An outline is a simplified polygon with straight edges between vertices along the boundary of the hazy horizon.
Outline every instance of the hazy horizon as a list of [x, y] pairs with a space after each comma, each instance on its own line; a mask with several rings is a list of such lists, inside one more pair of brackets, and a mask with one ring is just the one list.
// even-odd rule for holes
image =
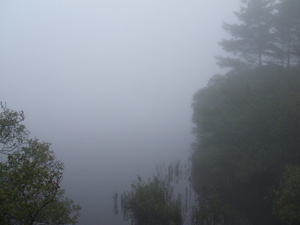
[[222, 28], [223, 22], [231, 22], [235, 20], [233, 13], [239, 6], [239, 0], [223, 2], [217, 1], [186, 1], [174, 0], [158, 1], [116, 0], [112, 1], [74, 0], [39, 0], [18, 1], [1, 0], [0, 5], [0, 75], [2, 83], [0, 101], [7, 103], [8, 109], [23, 110], [26, 116], [25, 124], [31, 132], [31, 136], [52, 144], [51, 148], [65, 165], [63, 185], [67, 195], [82, 206], [80, 225], [94, 225], [98, 224], [113, 225], [122, 223], [122, 216], [116, 217], [113, 213], [113, 193], [129, 189], [131, 183], [138, 174], [146, 178], [153, 173], [157, 163], [169, 162], [177, 158], [186, 160], [193, 140], [191, 119], [192, 113], [191, 106], [193, 94], [199, 89], [205, 86], [208, 79], [213, 75], [222, 71], [216, 64], [215, 57], [223, 52], [218, 44], [226, 35]]

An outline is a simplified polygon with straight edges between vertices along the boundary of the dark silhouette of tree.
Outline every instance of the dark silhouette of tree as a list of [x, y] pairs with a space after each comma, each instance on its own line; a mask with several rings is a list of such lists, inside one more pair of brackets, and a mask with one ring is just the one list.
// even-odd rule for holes
[[197, 211], [199, 224], [277, 224], [278, 220], [273, 214], [274, 196], [269, 192], [278, 186], [278, 180], [287, 164], [296, 165], [300, 163], [300, 156], [298, 147], [300, 143], [299, 135], [300, 131], [300, 112], [299, 69], [285, 69], [275, 66], [246, 71], [240, 74], [213, 77], [208, 86], [195, 93], [193, 106], [194, 112], [193, 119], [195, 126], [194, 132], [197, 140], [194, 146], [192, 157], [192, 180], [195, 190], [199, 196], [199, 210]]
[[222, 47], [230, 56], [224, 57], [225, 56], [218, 57], [218, 64], [222, 67], [228, 67], [238, 71], [249, 68], [256, 68], [265, 65], [278, 65], [285, 67], [298, 66], [300, 61], [300, 17], [299, 13], [300, 7], [300, 2], [297, 0], [283, 0], [279, 1], [269, 0], [243, 0], [241, 8], [235, 14], [239, 22], [235, 24], [228, 24], [226, 22], [223, 26], [230, 36], [230, 39], [223, 39], [220, 44]]
[[272, 41], [273, 36], [271, 32], [274, 6], [274, 1], [270, 0], [244, 0], [239, 11], [234, 13], [240, 22], [236, 24], [229, 24], [225, 23], [223, 27], [231, 36], [231, 39], [224, 39], [220, 44], [225, 51], [234, 57], [218, 57], [219, 65], [223, 67], [229, 67], [237, 69], [262, 66], [269, 63], [271, 54], [274, 47]]
[[275, 52], [275, 56], [279, 59], [279, 64], [284, 67], [288, 67], [295, 66], [299, 65], [300, 55], [300, 13], [299, 15], [300, 7], [300, 2], [297, 0], [283, 0], [276, 5], [277, 12], [274, 23], [275, 27], [275, 42], [278, 48]]

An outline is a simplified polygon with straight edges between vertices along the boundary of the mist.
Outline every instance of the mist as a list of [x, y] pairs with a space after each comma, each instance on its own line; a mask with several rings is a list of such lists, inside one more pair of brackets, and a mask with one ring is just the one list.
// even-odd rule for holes
[[238, 8], [239, 0], [222, 2], [216, 0], [206, 1], [153, 0], [149, 1], [127, 0], [100, 1], [84, 0], [42, 0], [15, 1], [4, 0], [0, 2], [0, 75], [1, 80], [0, 101], [6, 102], [8, 107], [15, 110], [24, 110], [26, 117], [25, 123], [32, 136], [49, 143], [57, 156], [65, 165], [64, 178], [62, 186], [66, 189], [66, 194], [82, 207], [79, 225], [105, 224], [109, 225], [122, 224], [122, 217], [113, 215], [113, 192], [127, 190], [137, 174], [146, 177], [151, 176], [157, 163], [170, 162], [176, 158], [187, 160], [193, 139], [191, 117], [192, 113], [191, 104], [193, 94], [199, 89], [203, 87], [211, 76], [222, 71], [215, 63], [215, 57], [222, 52], [218, 43], [224, 36], [221, 23], [235, 20], [232, 12]]

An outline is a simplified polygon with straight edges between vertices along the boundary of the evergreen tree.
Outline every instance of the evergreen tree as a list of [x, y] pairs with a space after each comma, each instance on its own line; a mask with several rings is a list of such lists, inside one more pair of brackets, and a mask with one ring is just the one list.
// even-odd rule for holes
[[276, 8], [277, 12], [274, 23], [275, 27], [275, 43], [278, 48], [274, 56], [278, 58], [278, 63], [279, 62], [281, 66], [286, 67], [297, 66], [300, 62], [300, 4], [300, 0], [283, 0], [277, 4]]
[[272, 54], [275, 47], [272, 42], [272, 24], [274, 5], [274, 0], [243, 0], [242, 5], [239, 11], [234, 13], [240, 22], [237, 24], [224, 24], [224, 28], [231, 36], [231, 40], [224, 39], [220, 44], [226, 52], [232, 54], [234, 57], [218, 57], [219, 62], [218, 62], [221, 67], [230, 67], [235, 69], [239, 69], [247, 67], [257, 67], [270, 63]]

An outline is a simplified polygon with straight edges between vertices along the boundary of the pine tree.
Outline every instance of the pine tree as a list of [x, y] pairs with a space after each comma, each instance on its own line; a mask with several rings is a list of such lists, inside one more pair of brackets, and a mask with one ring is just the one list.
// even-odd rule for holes
[[220, 44], [227, 53], [233, 54], [233, 57], [218, 57], [219, 62], [218, 62], [221, 67], [230, 67], [236, 69], [247, 67], [258, 67], [270, 63], [273, 50], [274, 52], [274, 45], [272, 41], [272, 25], [274, 6], [274, 0], [243, 0], [242, 5], [239, 11], [234, 13], [240, 22], [237, 24], [229, 24], [225, 23], [223, 26], [226, 31], [231, 35], [231, 39], [223, 39]]
[[277, 12], [276, 17], [274, 22], [275, 26], [275, 30], [276, 44], [278, 47], [278, 51], [275, 52], [281, 66], [285, 67], [289, 67], [299, 65], [300, 59], [300, 13], [299, 15], [300, 9], [300, 0], [282, 0], [276, 7]]

